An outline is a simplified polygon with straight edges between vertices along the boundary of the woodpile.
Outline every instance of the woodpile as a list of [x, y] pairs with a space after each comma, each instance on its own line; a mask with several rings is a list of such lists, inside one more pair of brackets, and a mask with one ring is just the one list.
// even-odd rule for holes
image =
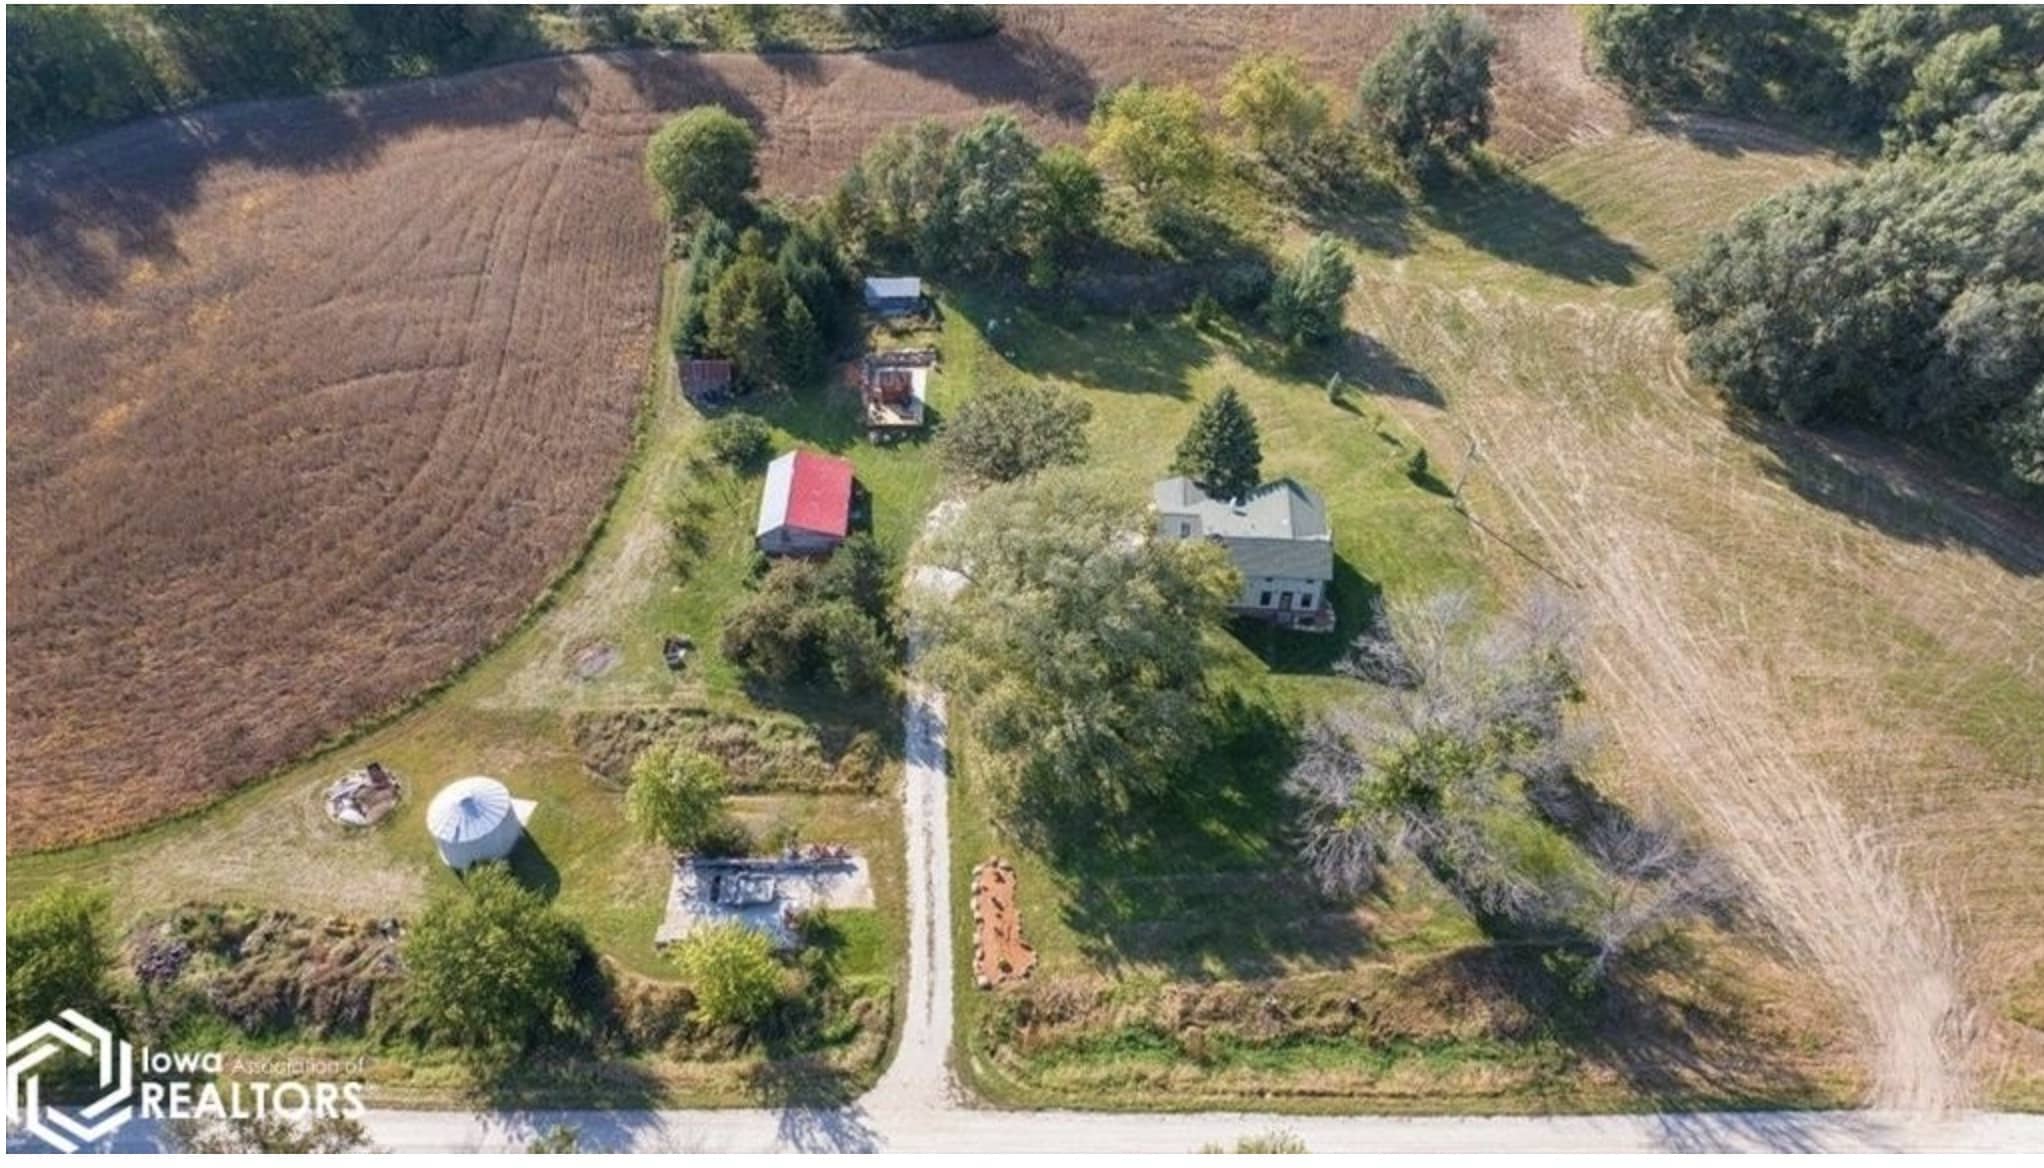
[[976, 986], [983, 990], [1028, 977], [1036, 964], [1036, 951], [1022, 940], [1015, 870], [1010, 864], [993, 857], [973, 869], [971, 908], [974, 926], [973, 962]]

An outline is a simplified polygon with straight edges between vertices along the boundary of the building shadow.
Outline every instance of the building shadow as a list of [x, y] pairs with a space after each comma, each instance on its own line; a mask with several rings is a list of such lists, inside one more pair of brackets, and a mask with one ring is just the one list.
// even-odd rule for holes
[[1361, 574], [1350, 562], [1337, 554], [1334, 561], [1334, 578], [1329, 596], [1336, 613], [1336, 628], [1330, 633], [1299, 632], [1253, 618], [1238, 618], [1230, 623], [1232, 634], [1275, 674], [1330, 674], [1356, 636], [1369, 626], [1381, 593], [1381, 585]]
[[549, 901], [557, 897], [561, 887], [561, 876], [557, 867], [534, 837], [528, 832], [519, 841], [507, 858], [507, 863], [511, 873], [521, 886]]

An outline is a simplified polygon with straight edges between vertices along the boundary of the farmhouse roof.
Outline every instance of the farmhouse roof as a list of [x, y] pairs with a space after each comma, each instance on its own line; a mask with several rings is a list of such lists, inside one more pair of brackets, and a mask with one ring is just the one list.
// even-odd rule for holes
[[1221, 541], [1244, 574], [1253, 577], [1286, 577], [1326, 581], [1333, 578], [1332, 542], [1325, 504], [1316, 491], [1288, 477], [1260, 486], [1243, 499], [1231, 501], [1212, 498], [1189, 478], [1175, 477], [1158, 482], [1153, 489], [1153, 502], [1160, 515], [1195, 521], [1195, 533]]
[[763, 535], [785, 526], [841, 537], [848, 533], [853, 471], [849, 461], [805, 450], [796, 450], [774, 459], [767, 470], [756, 534]]
[[864, 295], [867, 300], [909, 300], [918, 299], [923, 295], [920, 277], [905, 276], [901, 277], [867, 277], [864, 281]]

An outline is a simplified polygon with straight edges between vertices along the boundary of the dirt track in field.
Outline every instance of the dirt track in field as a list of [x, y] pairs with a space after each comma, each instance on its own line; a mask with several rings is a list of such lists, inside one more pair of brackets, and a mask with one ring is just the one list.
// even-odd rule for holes
[[[878, 131], [926, 114], [962, 123], [989, 106], [1012, 106], [1046, 138], [1077, 139], [1096, 92], [1137, 75], [1215, 86], [1244, 49], [1289, 47], [1340, 90], [1409, 13], [1326, 9], [1016, 11], [1000, 38], [862, 56], [620, 54], [530, 61], [466, 76], [323, 98], [245, 104], [133, 125], [8, 165], [9, 849], [101, 838], [209, 801], [423, 688], [502, 634], [579, 547], [622, 458], [653, 324], [660, 236], [637, 172], [640, 144], [666, 110], [719, 101], [762, 127], [764, 187], [773, 194], [822, 192]], [[1527, 156], [1618, 124], [1617, 102], [1584, 79], [1572, 12], [1500, 10], [1499, 146]]]
[[[1401, 403], [1459, 473], [1470, 449], [1472, 506], [1506, 575], [1557, 580], [1581, 600], [1596, 629], [1590, 692], [1612, 742], [1605, 773], [1630, 790], [1675, 794], [1743, 872], [1753, 906], [1806, 961], [1823, 971], [1862, 1018], [1878, 1106], [1930, 1112], [1966, 1107], [2036, 1052], [1987, 1066], [2014, 1027], [1993, 1016], [2010, 982], [2044, 956], [2036, 889], [2044, 886], [2039, 697], [2044, 685], [2044, 523], [1880, 441], [1818, 434], [1730, 416], [1710, 389], [1689, 379], [1676, 327], [1656, 298], [1637, 308], [1589, 287], [1430, 286], [1390, 273], [1364, 281], [1352, 320], [1444, 389], [1448, 411]], [[1582, 193], [1636, 212], [1646, 190], [1659, 225], [1711, 219], [1772, 189], [1822, 173], [1824, 162], [1770, 145], [1708, 141], [1704, 149], [1743, 162], [1705, 165], [1674, 139], [1643, 135], [1599, 154], [1595, 168], [1570, 156]]]

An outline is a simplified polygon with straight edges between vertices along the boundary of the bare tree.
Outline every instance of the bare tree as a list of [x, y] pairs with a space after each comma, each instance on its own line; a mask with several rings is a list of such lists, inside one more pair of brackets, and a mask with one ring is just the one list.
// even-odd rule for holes
[[1626, 952], [1675, 925], [1724, 909], [1734, 901], [1737, 889], [1734, 871], [1717, 853], [1703, 849], [1660, 807], [1652, 807], [1639, 817], [1606, 816], [1590, 830], [1586, 846], [1610, 878], [1605, 885], [1604, 900], [1588, 927], [1597, 947], [1589, 973], [1600, 980]]
[[1609, 924], [1629, 937], [1675, 909], [1681, 897], [1658, 909], [1629, 896], [1605, 893], [1588, 867], [1559, 871], [1530, 862], [1524, 838], [1498, 829], [1514, 806], [1531, 813], [1528, 794], [1561, 785], [1574, 774], [1594, 737], [1567, 717], [1567, 706], [1578, 694], [1575, 669], [1583, 634], [1574, 612], [1558, 595], [1538, 591], [1500, 618], [1486, 621], [1471, 593], [1450, 590], [1393, 606], [1353, 646], [1344, 671], [1395, 686], [1366, 705], [1336, 709], [1307, 731], [1287, 786], [1304, 808], [1303, 852], [1318, 883], [1331, 896], [1353, 896], [1375, 885], [1381, 865], [1394, 853], [1411, 854], [1450, 884], [1473, 911], [1525, 923], [1572, 921], [1622, 903]]

